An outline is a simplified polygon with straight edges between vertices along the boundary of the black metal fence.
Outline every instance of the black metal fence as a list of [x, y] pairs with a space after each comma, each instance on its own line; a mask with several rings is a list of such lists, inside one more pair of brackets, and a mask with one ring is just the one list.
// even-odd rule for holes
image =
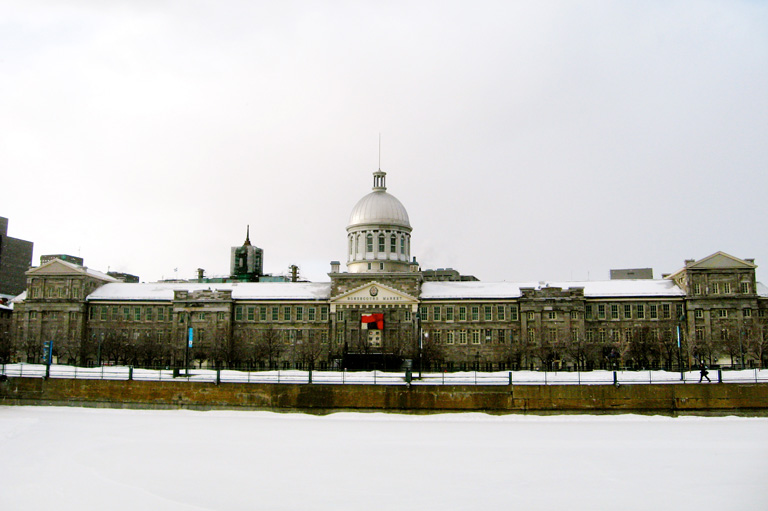
[[141, 368], [129, 366], [80, 367], [67, 365], [23, 364], [0, 365], [0, 374], [8, 378], [20, 377], [39, 378], [156, 381], [180, 381], [230, 383], [324, 384], [409, 385], [569, 385], [684, 384], [704, 382], [721, 383], [751, 383], [768, 382], [768, 369], [746, 369], [742, 370], [712, 369], [703, 379], [699, 371], [674, 372], [662, 371], [597, 370], [593, 371], [507, 371], [489, 372], [475, 371], [453, 372], [426, 372], [344, 371], [315, 371], [293, 370], [249, 371], [201, 369]]

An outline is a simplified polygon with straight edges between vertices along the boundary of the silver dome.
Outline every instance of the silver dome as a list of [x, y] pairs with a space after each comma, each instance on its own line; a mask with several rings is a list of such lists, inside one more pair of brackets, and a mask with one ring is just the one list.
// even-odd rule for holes
[[354, 207], [350, 216], [349, 227], [357, 225], [368, 225], [372, 224], [391, 225], [406, 227], [410, 229], [409, 217], [405, 208], [397, 198], [383, 190], [377, 190], [363, 197]]
[[373, 191], [359, 200], [351, 212], [348, 228], [361, 225], [388, 225], [405, 227], [410, 231], [411, 227], [406, 209], [398, 199], [386, 192], [386, 173], [380, 170], [373, 173], [374, 181]]

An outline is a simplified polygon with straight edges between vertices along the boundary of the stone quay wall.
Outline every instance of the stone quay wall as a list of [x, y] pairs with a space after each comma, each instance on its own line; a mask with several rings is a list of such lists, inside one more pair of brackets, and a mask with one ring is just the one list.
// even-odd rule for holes
[[42, 405], [154, 409], [247, 410], [296, 411], [322, 414], [337, 411], [371, 411], [409, 413], [472, 412], [500, 413], [642, 413], [677, 414], [698, 413], [768, 415], [768, 383], [601, 385], [505, 385], [495, 386], [449, 385], [440, 386], [424, 385], [401, 386], [371, 385], [207, 383], [179, 381], [124, 381], [64, 379], [10, 378], [0, 383], [0, 405]]

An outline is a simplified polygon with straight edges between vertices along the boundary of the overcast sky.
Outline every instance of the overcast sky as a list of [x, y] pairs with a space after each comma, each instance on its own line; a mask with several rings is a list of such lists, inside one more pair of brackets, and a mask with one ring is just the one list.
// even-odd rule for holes
[[768, 1], [462, 1], [344, 2], [10, 0], [0, 12], [0, 215], [10, 218], [9, 235], [35, 242], [34, 265], [44, 253], [80, 254], [88, 267], [138, 274], [144, 281], [193, 277], [200, 266], [211, 276], [229, 272], [230, 247], [242, 244], [249, 223], [252, 243], [265, 250], [265, 272], [280, 274], [296, 263], [304, 278], [327, 282], [331, 259], [346, 262], [346, 227], [352, 207], [370, 188], [380, 158], [389, 191], [407, 207], [413, 229], [412, 253], [425, 268], [452, 267], [486, 281], [605, 280], [611, 268], [653, 267], [656, 278], [719, 250], [744, 258], [756, 258], [760, 281], [768, 279]]

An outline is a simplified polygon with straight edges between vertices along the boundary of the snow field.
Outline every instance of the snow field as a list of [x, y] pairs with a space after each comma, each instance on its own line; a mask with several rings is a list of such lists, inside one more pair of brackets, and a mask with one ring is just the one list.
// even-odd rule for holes
[[768, 493], [768, 418], [621, 416], [490, 416], [482, 414], [403, 415], [342, 413], [323, 416], [261, 412], [228, 412], [158, 411], [39, 407], [0, 407], [0, 509], [115, 510], [158, 509], [169, 510], [325, 510], [458, 509], [599, 510], [763, 509]]

